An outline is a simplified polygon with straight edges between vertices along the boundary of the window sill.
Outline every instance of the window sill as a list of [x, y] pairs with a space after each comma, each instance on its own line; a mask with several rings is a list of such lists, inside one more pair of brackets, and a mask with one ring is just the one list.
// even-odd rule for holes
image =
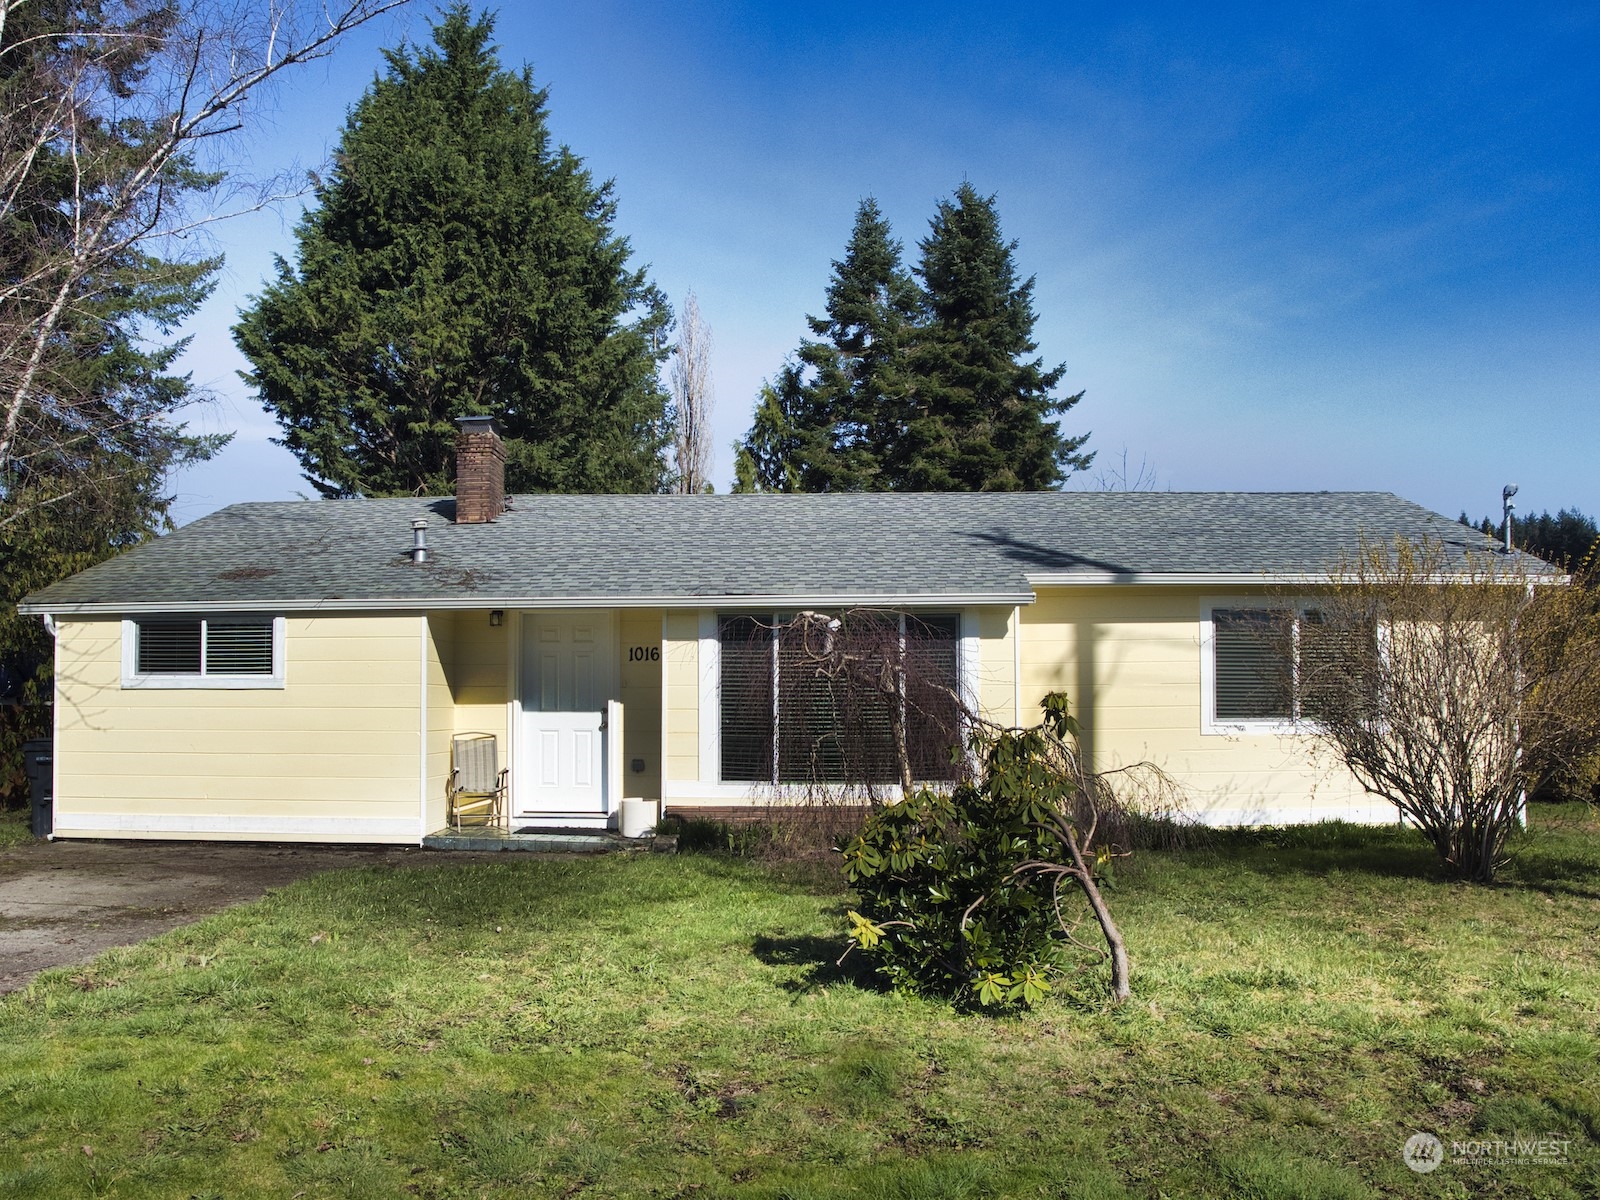
[[1201, 734], [1208, 736], [1285, 736], [1304, 737], [1313, 735], [1316, 731], [1309, 721], [1277, 720], [1225, 721], [1207, 720], [1202, 724]]
[[[669, 806], [674, 802], [694, 802], [723, 801], [758, 805], [802, 802], [816, 795], [815, 790], [804, 784], [743, 783], [714, 781], [670, 780], [663, 784], [664, 798]], [[901, 791], [899, 783], [889, 783], [876, 789], [880, 799], [899, 798]], [[838, 803], [867, 803], [869, 798], [864, 790], [857, 797], [847, 798], [837, 794], [831, 800]], [[934, 789], [949, 787], [948, 783], [930, 782], [922, 786]]]
[[170, 675], [125, 676], [120, 684], [124, 690], [283, 690], [286, 684], [282, 676]]

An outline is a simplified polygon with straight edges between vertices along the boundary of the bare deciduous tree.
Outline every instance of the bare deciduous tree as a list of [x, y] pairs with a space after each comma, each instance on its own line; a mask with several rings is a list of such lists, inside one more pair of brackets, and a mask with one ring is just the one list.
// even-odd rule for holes
[[1305, 730], [1349, 769], [1368, 791], [1393, 803], [1403, 819], [1423, 832], [1453, 875], [1487, 883], [1504, 862], [1507, 839], [1522, 819], [1525, 797], [1554, 773], [1583, 759], [1600, 743], [1600, 612], [1593, 587], [1580, 578], [1558, 577], [1527, 556], [1478, 551], [1463, 556], [1436, 542], [1402, 543], [1369, 546], [1333, 573], [1308, 622], [1283, 623], [1278, 632], [1280, 661], [1291, 676], [1282, 686], [1295, 688]]
[[[102, 5], [0, 0], [0, 227], [5, 230], [4, 277], [0, 281], [0, 500], [7, 500], [0, 521], [18, 521], [34, 504], [62, 502], [83, 485], [72, 477], [79, 446], [153, 418], [147, 404], [127, 411], [95, 403], [104, 391], [82, 385], [77, 363], [96, 352], [95, 329], [125, 312], [116, 297], [131, 286], [161, 290], [165, 271], [175, 271], [170, 288], [189, 288], [214, 265], [196, 235], [209, 223], [293, 193], [278, 181], [224, 184], [222, 144], [244, 125], [246, 103], [287, 68], [325, 56], [345, 33], [404, 2], [400, 0], [268, 0], [257, 6], [218, 0], [130, 0]], [[55, 487], [20, 504], [12, 493], [17, 469], [39, 456], [61, 465]], [[147, 308], [161, 311], [159, 294]]]
[[678, 339], [673, 353], [669, 376], [674, 412], [674, 458], [677, 492], [695, 495], [706, 491], [711, 479], [713, 388], [711, 365], [712, 332], [702, 318], [696, 295], [691, 290], [685, 298], [678, 316]]
[[1100, 463], [1092, 478], [1092, 490], [1107, 492], [1151, 492], [1159, 490], [1159, 478], [1155, 467], [1144, 454], [1135, 467], [1130, 465], [1129, 452], [1125, 446], [1120, 455], [1120, 461], [1105, 460]]

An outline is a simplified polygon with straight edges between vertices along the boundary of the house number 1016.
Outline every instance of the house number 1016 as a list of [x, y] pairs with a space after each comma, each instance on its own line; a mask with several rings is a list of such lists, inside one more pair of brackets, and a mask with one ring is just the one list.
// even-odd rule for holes
[[655, 662], [660, 660], [660, 648], [656, 646], [636, 646], [628, 648], [628, 662]]

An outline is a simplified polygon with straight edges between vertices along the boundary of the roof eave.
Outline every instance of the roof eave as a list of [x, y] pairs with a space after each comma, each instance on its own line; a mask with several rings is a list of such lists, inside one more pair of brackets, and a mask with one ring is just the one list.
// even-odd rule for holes
[[265, 599], [176, 603], [99, 601], [74, 603], [24, 600], [17, 608], [22, 615], [57, 616], [88, 615], [113, 616], [161, 613], [320, 612], [352, 612], [513, 609], [698, 609], [711, 607], [764, 609], [821, 608], [1016, 606], [1035, 602], [1032, 590], [996, 592], [707, 594], [703, 595], [530, 597], [525, 595], [483, 595], [461, 598], [397, 597], [375, 598]]
[[[1362, 582], [1359, 576], [1335, 572], [1263, 572], [1241, 573], [1200, 572], [1146, 573], [1041, 572], [1025, 574], [1030, 587], [1077, 586], [1190, 586], [1224, 587], [1255, 586], [1323, 586]], [[1565, 582], [1569, 577], [1553, 572], [1508, 572], [1498, 578], [1500, 582], [1512, 584]], [[1463, 572], [1431, 576], [1419, 581], [1438, 584], [1479, 581], [1494, 578], [1483, 573]]]

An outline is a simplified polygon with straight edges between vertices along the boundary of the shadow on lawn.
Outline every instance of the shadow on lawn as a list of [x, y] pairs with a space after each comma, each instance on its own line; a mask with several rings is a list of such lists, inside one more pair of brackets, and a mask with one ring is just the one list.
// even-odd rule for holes
[[1600, 869], [1592, 862], [1577, 858], [1555, 859], [1545, 856], [1529, 859], [1514, 855], [1504, 872], [1503, 882], [1514, 887], [1522, 887], [1545, 894], [1569, 896], [1589, 900], [1600, 900]]
[[1510, 849], [1510, 862], [1499, 877], [1500, 883], [1549, 895], [1563, 895], [1589, 900], [1600, 900], [1600, 857], [1589, 847], [1563, 847], [1559, 850], [1531, 841], [1513, 843]]
[[1431, 845], [1415, 830], [1398, 826], [1367, 826], [1335, 821], [1313, 825], [1266, 828], [1218, 830], [1206, 852], [1221, 860], [1235, 863], [1254, 873], [1269, 875], [1323, 875], [1333, 872], [1358, 873], [1390, 878], [1442, 880], [1445, 872]]
[[[1177, 857], [1229, 864], [1260, 875], [1325, 875], [1335, 872], [1437, 883], [1453, 881], [1434, 849], [1417, 829], [1399, 825], [1370, 826], [1328, 821], [1317, 825], [1216, 831], [1205, 850]], [[1507, 848], [1509, 860], [1495, 885], [1591, 899], [1600, 898], [1600, 843], [1589, 827], [1569, 813], [1560, 810], [1540, 811], [1536, 806], [1529, 813], [1529, 829], [1513, 838]]]
[[752, 952], [757, 959], [768, 966], [801, 968], [798, 977], [783, 980], [779, 985], [785, 992], [800, 993], [823, 987], [847, 985], [878, 992], [886, 990], [884, 982], [862, 955], [853, 954], [838, 962], [845, 945], [843, 937], [833, 939], [805, 935], [788, 937], [757, 936], [752, 945]]

